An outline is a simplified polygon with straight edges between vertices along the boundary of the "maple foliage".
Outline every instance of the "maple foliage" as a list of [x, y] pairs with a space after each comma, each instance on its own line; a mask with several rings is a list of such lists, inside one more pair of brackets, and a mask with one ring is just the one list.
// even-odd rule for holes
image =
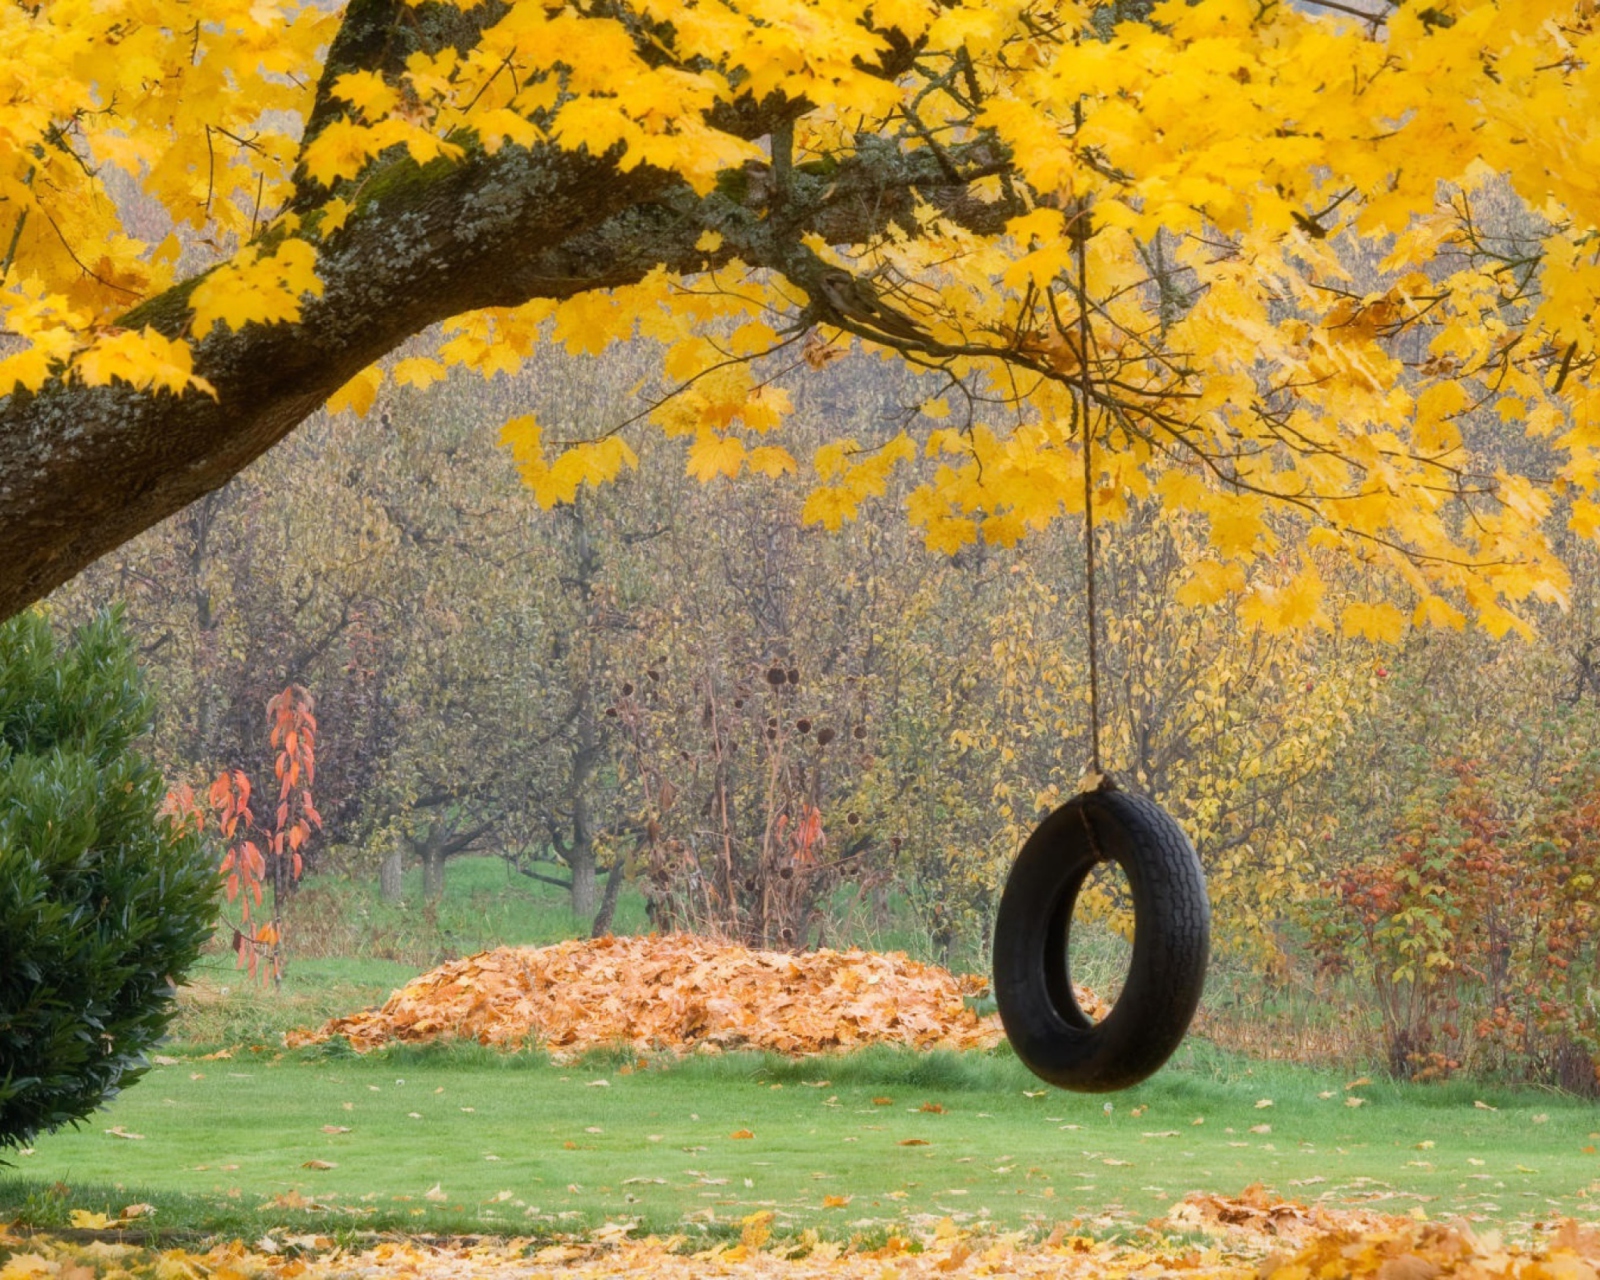
[[[289, 1033], [291, 1047], [345, 1037], [357, 1051], [380, 1047], [387, 1042], [459, 1037], [508, 1046], [535, 1040], [562, 1061], [594, 1048], [623, 1044], [642, 1052], [749, 1047], [802, 1055], [886, 1041], [921, 1048], [992, 1048], [1003, 1036], [996, 1017], [976, 1015], [963, 1000], [986, 989], [986, 980], [915, 962], [902, 955], [826, 949], [800, 954], [751, 950], [682, 933], [559, 943], [545, 948], [499, 948], [439, 966], [392, 995], [382, 1008], [331, 1020], [316, 1030]], [[1088, 992], [1079, 992], [1085, 1008], [1098, 1013], [1101, 1006]]]
[[[117, 444], [88, 430], [50, 518], [36, 479], [13, 527], [31, 540], [7, 580], [8, 608], [243, 465], [323, 400], [364, 411], [388, 380], [423, 387], [454, 367], [486, 376], [516, 369], [539, 341], [594, 355], [631, 338], [660, 345], [662, 384], [638, 414], [684, 444], [695, 476], [802, 475], [810, 520], [835, 528], [902, 468], [918, 476], [907, 514], [933, 549], [1002, 542], [1082, 508], [1082, 443], [1096, 441], [1092, 502], [1113, 517], [1126, 493], [1202, 519], [1211, 548], [1191, 590], [1210, 599], [1245, 589], [1226, 570], [1281, 546], [1268, 512], [1286, 508], [1311, 547], [1341, 550], [1367, 568], [1371, 593], [1324, 617], [1314, 572], [1251, 599], [1265, 626], [1336, 625], [1345, 633], [1392, 640], [1413, 624], [1524, 629], [1529, 602], [1566, 597], [1552, 532], [1600, 529], [1595, 325], [1600, 198], [1587, 175], [1600, 140], [1596, 17], [1591, 0], [1454, 0], [1428, 8], [1159, 2], [1135, 22], [1077, 2], [843, 5], [827, 0], [496, 7], [361, 0], [342, 14], [292, 0], [225, 0], [198, 26], [164, 10], [63, 0], [4, 17], [12, 92], [0, 160], [4, 286], [7, 478], [64, 444], [56, 413], [94, 425], [123, 412]], [[899, 353], [928, 373], [928, 394], [894, 431], [827, 444], [806, 461], [782, 445], [790, 378], [860, 344]], [[535, 491], [558, 502], [633, 465], [634, 450], [615, 430], [588, 437], [518, 414], [505, 440]], [[151, 492], [100, 531], [86, 529], [94, 459], [113, 456], [152, 481]], [[436, 320], [444, 332], [390, 369], [372, 362]], [[1513, 465], [1499, 446], [1508, 436], [1533, 441], [1532, 459]]]

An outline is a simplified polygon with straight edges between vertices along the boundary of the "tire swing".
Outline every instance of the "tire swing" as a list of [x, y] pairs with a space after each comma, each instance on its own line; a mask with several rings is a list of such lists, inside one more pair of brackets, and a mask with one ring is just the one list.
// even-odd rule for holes
[[[1182, 1041], [1202, 994], [1209, 949], [1209, 905], [1203, 872], [1193, 846], [1175, 820], [1151, 799], [1124, 791], [1102, 772], [1100, 761], [1092, 476], [1090, 345], [1083, 246], [1084, 236], [1077, 237], [1079, 322], [1084, 386], [1081, 397], [1092, 759], [1086, 788], [1046, 817], [1027, 840], [1008, 876], [994, 932], [994, 994], [1005, 1031], [1020, 1060], [1036, 1075], [1059, 1088], [1080, 1092], [1109, 1092], [1133, 1086], [1159, 1069]], [[1117, 861], [1126, 875], [1134, 907], [1134, 940], [1129, 972], [1113, 1009], [1097, 1024], [1085, 1014], [1074, 995], [1070, 969], [1069, 942], [1074, 908], [1089, 871], [1104, 861]]]

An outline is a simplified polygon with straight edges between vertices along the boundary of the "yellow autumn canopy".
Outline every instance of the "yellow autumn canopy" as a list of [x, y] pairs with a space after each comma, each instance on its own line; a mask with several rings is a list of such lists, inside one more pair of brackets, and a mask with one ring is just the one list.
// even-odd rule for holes
[[[687, 467], [703, 479], [796, 471], [783, 442], [785, 387], [861, 339], [929, 369], [929, 396], [902, 431], [828, 445], [807, 461], [808, 519], [836, 527], [903, 468], [916, 476], [907, 512], [932, 547], [950, 552], [979, 537], [1004, 544], [1083, 506], [1081, 441], [1093, 433], [1096, 503], [1109, 518], [1138, 501], [1203, 515], [1216, 556], [1181, 589], [1193, 604], [1256, 589], [1233, 567], [1264, 558], [1305, 566], [1302, 578], [1250, 596], [1251, 615], [1270, 627], [1325, 623], [1317, 555], [1337, 549], [1372, 567], [1373, 599], [1343, 611], [1346, 631], [1391, 639], [1409, 624], [1520, 626], [1519, 604], [1565, 598], [1554, 536], [1600, 530], [1600, 391], [1595, 374], [1600, 290], [1600, 37], [1595, 0], [1342, 0], [1338, 5], [1163, 0], [1140, 22], [1067, 0], [821, 0], [642, 0], [626, 5], [517, 1], [435, 21], [446, 6], [362, 0], [347, 15], [291, 0], [46, 0], [0, 11], [0, 305], [6, 330], [0, 384], [21, 395], [53, 383], [124, 384], [143, 397], [210, 396], [198, 345], [253, 326], [295, 324], [324, 286], [323, 256], [353, 227], [389, 216], [396, 192], [507, 151], [592, 157], [615, 186], [650, 170], [676, 176], [675, 194], [650, 200], [701, 224], [690, 266], [666, 253], [594, 284], [456, 316], [430, 351], [360, 373], [332, 403], [365, 411], [385, 381], [424, 388], [451, 369], [515, 372], [540, 340], [598, 356], [613, 342], [645, 339], [662, 345], [662, 389], [641, 415], [687, 443]], [[620, 434], [589, 442], [524, 416], [506, 424], [505, 441], [541, 499], [558, 502], [636, 462]], [[960, 200], [912, 199], [856, 238], [788, 217], [803, 190], [818, 207], [872, 196], [827, 185], [864, 156], [884, 172], [924, 162], [965, 192]], [[359, 64], [372, 30], [413, 28], [428, 14], [442, 36], [392, 63]], [[751, 139], [738, 122], [777, 101], [777, 126]], [[160, 316], [128, 312], [182, 285]]]

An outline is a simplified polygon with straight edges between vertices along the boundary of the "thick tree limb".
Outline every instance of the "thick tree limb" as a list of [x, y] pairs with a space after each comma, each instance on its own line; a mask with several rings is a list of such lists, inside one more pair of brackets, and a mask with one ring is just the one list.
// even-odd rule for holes
[[[300, 322], [214, 332], [195, 344], [195, 372], [217, 388], [218, 397], [145, 393], [62, 380], [0, 401], [0, 619], [12, 615], [128, 539], [221, 485], [293, 429], [356, 372], [435, 322], [479, 307], [513, 305], [634, 282], [659, 263], [686, 273], [717, 265], [694, 245], [708, 227], [725, 237], [720, 255], [782, 271], [814, 297], [821, 263], [798, 243], [811, 230], [833, 243], [866, 242], [894, 223], [909, 226], [917, 197], [975, 230], [995, 232], [1016, 209], [975, 200], [966, 184], [1005, 168], [1008, 158], [989, 142], [953, 151], [962, 173], [952, 179], [952, 150], [902, 152], [891, 142], [862, 139], [859, 153], [824, 178], [791, 170], [780, 202], [767, 166], [747, 165], [703, 199], [671, 174], [644, 167], [623, 174], [609, 158], [558, 150], [513, 148], [421, 169], [403, 157], [365, 179], [358, 212], [318, 250], [323, 297], [306, 301]], [[340, 108], [328, 88], [337, 75], [360, 64], [388, 68], [409, 51], [394, 19], [396, 0], [354, 0], [331, 51], [307, 132], [322, 130]], [[180, 337], [189, 323], [190, 280], [135, 309], [121, 323]], [[793, 119], [805, 106], [776, 98], [735, 103], [718, 125], [757, 138]], [[295, 204], [313, 208], [324, 193], [304, 176]], [[474, 33], [451, 28], [437, 38], [465, 46]], [[912, 57], [898, 49], [890, 74]]]

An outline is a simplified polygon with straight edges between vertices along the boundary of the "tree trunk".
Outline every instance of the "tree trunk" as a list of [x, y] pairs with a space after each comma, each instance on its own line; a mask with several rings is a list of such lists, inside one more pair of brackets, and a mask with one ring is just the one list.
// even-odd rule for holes
[[620, 889], [624, 878], [622, 862], [620, 858], [614, 864], [608, 876], [604, 896], [590, 932], [591, 939], [609, 936]]
[[412, 846], [422, 865], [423, 881], [423, 896], [426, 903], [437, 903], [443, 896], [445, 884], [445, 865], [447, 858], [447, 840], [443, 831], [436, 827], [429, 830], [427, 837], [420, 841], [412, 839]]
[[571, 909], [577, 917], [590, 917], [597, 911], [597, 872], [592, 845], [582, 850], [585, 856], [579, 857], [579, 848], [575, 845], [569, 858], [571, 873]]
[[380, 867], [380, 890], [382, 898], [386, 903], [399, 904], [403, 899], [402, 879], [403, 873], [403, 856], [401, 850], [397, 844], [385, 857]]
[[445, 895], [445, 851], [430, 841], [422, 850], [422, 895], [430, 902], [436, 902]]

